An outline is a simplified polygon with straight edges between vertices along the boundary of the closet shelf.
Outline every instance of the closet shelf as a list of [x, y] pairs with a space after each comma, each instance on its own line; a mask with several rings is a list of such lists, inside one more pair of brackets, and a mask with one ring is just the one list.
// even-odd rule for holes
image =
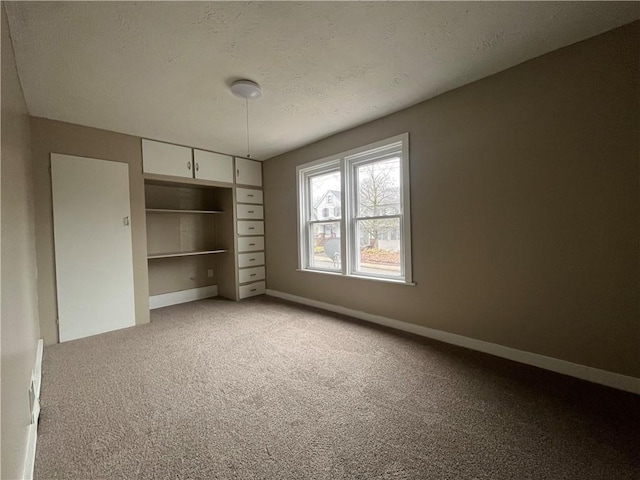
[[176, 213], [199, 214], [219, 214], [225, 212], [218, 210], [196, 210], [174, 209], [167, 209], [147, 208], [146, 211], [148, 213]]
[[167, 258], [187, 256], [203, 255], [224, 253], [229, 250], [204, 250], [202, 251], [193, 251], [177, 252], [173, 252], [150, 254], [148, 255], [148, 259], [152, 259]]

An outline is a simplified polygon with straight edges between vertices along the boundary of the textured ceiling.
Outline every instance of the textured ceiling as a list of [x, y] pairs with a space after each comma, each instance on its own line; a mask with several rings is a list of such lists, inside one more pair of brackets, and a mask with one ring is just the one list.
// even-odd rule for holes
[[235, 79], [245, 77], [261, 83], [264, 97], [250, 104], [252, 157], [263, 159], [385, 115], [545, 53], [640, 18], [639, 3], [593, 2], [475, 2], [374, 2], [370, 3], [290, 2], [241, 3], [235, 2], [5, 2], [20, 75], [29, 114], [239, 155], [246, 155], [244, 101], [231, 95], [227, 86]]

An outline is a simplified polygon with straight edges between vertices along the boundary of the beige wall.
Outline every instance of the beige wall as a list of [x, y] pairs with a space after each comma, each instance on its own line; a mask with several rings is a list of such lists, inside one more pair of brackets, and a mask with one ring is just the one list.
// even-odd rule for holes
[[[57, 311], [53, 234], [50, 167], [50, 152], [129, 163], [130, 194], [136, 319], [136, 325], [149, 322], [148, 284], [144, 192], [142, 171], [141, 143], [140, 138], [67, 123], [32, 117], [31, 122], [33, 142], [32, 149], [34, 169], [37, 259], [40, 326], [42, 336], [46, 345], [56, 343], [58, 339], [58, 331], [56, 323]], [[99, 254], [99, 246], [96, 246], [96, 254]]]
[[[640, 335], [639, 206], [639, 22], [543, 56], [389, 116], [264, 162], [268, 288], [631, 376], [640, 377], [639, 342]], [[410, 134], [411, 195], [414, 287], [297, 271], [296, 190], [295, 166], [405, 132]]]
[[30, 420], [28, 392], [32, 370], [35, 364], [37, 343], [39, 335], [37, 304], [33, 196], [30, 167], [30, 144], [31, 138], [28, 115], [17, 74], [4, 5], [0, 7], [2, 18], [1, 59], [1, 241], [1, 408], [1, 477], [7, 479], [18, 478], [22, 475]]

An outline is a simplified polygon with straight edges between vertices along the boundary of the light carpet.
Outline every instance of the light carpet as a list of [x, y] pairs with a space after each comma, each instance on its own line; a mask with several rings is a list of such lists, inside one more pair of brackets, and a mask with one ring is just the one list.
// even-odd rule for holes
[[37, 479], [355, 479], [640, 479], [639, 449], [640, 397], [498, 358], [379, 327], [338, 315], [263, 297], [237, 303], [211, 299], [154, 310], [150, 324], [48, 347], [44, 355], [41, 417], [35, 471]]

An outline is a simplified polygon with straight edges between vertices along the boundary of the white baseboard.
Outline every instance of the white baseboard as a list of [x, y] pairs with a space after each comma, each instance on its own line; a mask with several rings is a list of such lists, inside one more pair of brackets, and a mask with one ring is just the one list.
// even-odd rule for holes
[[216, 284], [212, 286], [209, 286], [196, 288], [152, 296], [149, 297], [149, 301], [150, 309], [154, 309], [177, 304], [183, 303], [216, 296], [218, 295], [218, 288]]
[[36, 396], [39, 400], [40, 396], [40, 392], [42, 373], [43, 346], [43, 338], [38, 341], [36, 357], [36, 362], [34, 370], [36, 379]]
[[29, 425], [29, 430], [27, 448], [23, 473], [22, 479], [27, 480], [32, 480], [34, 475], [35, 455], [36, 451], [37, 437], [37, 423]]
[[38, 420], [40, 411], [40, 399], [43, 350], [43, 339], [39, 339], [37, 346], [36, 357], [33, 373], [33, 377], [35, 389], [35, 399], [32, 409], [32, 422], [29, 427], [23, 472], [22, 478], [26, 480], [33, 480], [37, 439]]
[[363, 320], [397, 329], [440, 341], [493, 355], [588, 381], [633, 393], [640, 394], [640, 378], [631, 377], [546, 356], [475, 339], [381, 316], [359, 311], [273, 290], [266, 289], [267, 295], [298, 303], [346, 315]]

